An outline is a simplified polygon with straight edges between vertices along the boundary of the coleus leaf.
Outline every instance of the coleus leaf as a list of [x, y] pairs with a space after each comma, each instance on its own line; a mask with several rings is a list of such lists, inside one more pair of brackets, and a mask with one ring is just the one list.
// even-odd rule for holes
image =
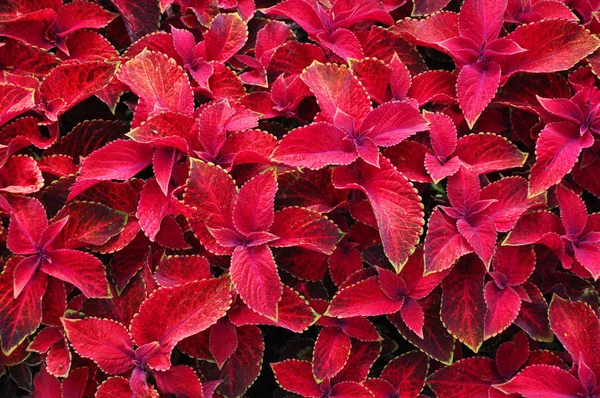
[[517, 54], [507, 56], [499, 59], [504, 79], [517, 72], [531, 72], [538, 73], [565, 70], [571, 67], [580, 59], [592, 53], [600, 44], [597, 38], [592, 35], [576, 22], [562, 19], [558, 20], [546, 20], [522, 25], [504, 38], [512, 40], [528, 51]]
[[61, 320], [71, 344], [77, 353], [83, 357], [92, 359], [105, 373], [116, 375], [121, 374], [126, 372], [134, 367], [133, 361], [135, 356], [133, 348], [133, 344], [130, 335], [123, 325], [115, 321], [95, 318], [77, 319], [72, 319], [62, 318]]
[[464, 113], [464, 116], [470, 128], [472, 128], [481, 113], [491, 101], [495, 95], [499, 86], [501, 73], [501, 67], [496, 62], [492, 61], [487, 62], [479, 61], [474, 64], [464, 66], [460, 71], [457, 82], [457, 91], [459, 103]]
[[370, 97], [366, 91], [359, 82], [348, 69], [331, 64], [326, 65], [316, 62], [304, 70], [301, 76], [302, 79], [316, 97], [325, 120], [333, 123], [336, 114], [341, 111], [355, 119], [359, 119], [365, 115], [371, 108]]
[[159, 24], [160, 16], [160, 11], [158, 6], [155, 2], [146, 0], [141, 1], [121, 0], [111, 0], [123, 18], [127, 31], [132, 42], [137, 40], [146, 35], [156, 31]]
[[39, 92], [42, 109], [50, 120], [56, 121], [58, 117], [81, 101], [96, 93], [108, 85], [115, 75], [119, 66], [119, 62], [89, 61], [90, 62], [72, 63], [61, 64], [46, 76], [40, 85]]
[[384, 251], [396, 270], [400, 270], [416, 246], [423, 222], [422, 204], [411, 183], [390, 164], [389, 160], [381, 156], [379, 169], [361, 160], [356, 163], [354, 167], [337, 168], [332, 175], [332, 180], [335, 187], [339, 189], [358, 189], [366, 194], [373, 209], [381, 235]]
[[[486, 133], [488, 134], [473, 134], [464, 136], [459, 139], [454, 154], [473, 171], [479, 175], [518, 167], [522, 167], [528, 157], [526, 153], [521, 152], [517, 147], [505, 138], [494, 134]], [[479, 148], [475, 152], [473, 148]]]
[[66, 249], [61, 249], [48, 252], [49, 261], [42, 261], [41, 270], [47, 274], [69, 283], [77, 287], [86, 297], [93, 298], [101, 298], [110, 296], [105, 267], [100, 260], [91, 254], [76, 250]]
[[453, 268], [451, 272], [442, 282], [443, 294], [441, 317], [449, 332], [476, 353], [484, 340], [485, 314], [484, 281], [485, 269], [480, 261], [474, 256], [463, 257]]
[[207, 228], [215, 229], [226, 228], [233, 226], [232, 213], [237, 193], [237, 189], [233, 181], [226, 171], [216, 166], [192, 159], [190, 170], [190, 177], [187, 182], [184, 203], [195, 209], [194, 217], [190, 217], [190, 225], [196, 236], [207, 249], [217, 254], [231, 254], [231, 249], [221, 247]]
[[484, 293], [487, 309], [485, 317], [485, 333], [484, 338], [487, 339], [498, 334], [506, 329], [517, 317], [519, 313], [521, 305], [521, 298], [517, 292], [510, 287], [499, 288], [492, 280], [485, 285]]
[[156, 269], [154, 276], [158, 283], [164, 287], [171, 287], [197, 280], [211, 278], [210, 265], [206, 258], [198, 255], [189, 255], [181, 256], [177, 256], [169, 256], [161, 260]]
[[288, 391], [308, 397], [313, 397], [317, 398], [323, 396], [320, 387], [314, 379], [311, 363], [307, 361], [293, 360], [288, 360], [282, 362], [272, 363], [271, 365], [277, 381], [280, 386]]
[[594, 144], [590, 132], [581, 135], [578, 126], [569, 122], [556, 122], [547, 124], [543, 131], [541, 132], [536, 144], [536, 150], [537, 158], [535, 163], [531, 170], [529, 197], [537, 196], [550, 187], [558, 183], [565, 175], [569, 173], [575, 164], [582, 150]]
[[351, 348], [351, 340], [348, 335], [338, 328], [334, 327], [324, 327], [320, 332], [315, 344], [312, 364], [313, 374], [317, 383], [327, 378], [331, 379], [344, 367], [349, 357]]
[[0, 86], [4, 94], [0, 106], [0, 125], [4, 124], [13, 118], [31, 109], [35, 106], [35, 97], [34, 99], [35, 90], [26, 88], [13, 84], [0, 84]]
[[331, 254], [335, 247], [342, 237], [342, 233], [334, 223], [322, 215], [304, 208], [296, 207], [289, 207], [275, 213], [274, 221], [270, 231], [279, 238], [269, 244], [273, 247], [284, 247], [295, 246], [317, 251], [327, 254]]
[[0, 332], [2, 352], [6, 355], [11, 354], [25, 338], [34, 332], [39, 326], [42, 319], [42, 297], [46, 289], [48, 277], [42, 273], [38, 273], [23, 290], [19, 296], [15, 299], [13, 295], [13, 271], [20, 259], [16, 257], [7, 262], [3, 271], [0, 275], [0, 284], [2, 287], [0, 297]]
[[438, 206], [433, 212], [428, 222], [428, 232], [425, 240], [424, 251], [426, 271], [429, 273], [442, 271], [449, 268], [461, 257], [473, 251], [472, 247], [460, 233], [457, 228], [454, 220], [442, 212]]
[[526, 368], [518, 374], [512, 379], [505, 383], [495, 386], [501, 391], [507, 394], [516, 393], [521, 394], [528, 398], [533, 398], [551, 396], [572, 396], [587, 395], [586, 390], [576, 378], [566, 371], [557, 367], [544, 365], [533, 365]]
[[209, 28], [204, 37], [204, 43], [206, 58], [209, 61], [226, 61], [238, 52], [244, 45], [248, 37], [248, 28], [244, 22], [236, 12], [231, 14], [219, 14], [213, 19]]
[[[300, 166], [312, 169], [320, 169], [327, 165], [346, 165], [355, 161], [358, 156], [356, 149], [352, 142], [346, 139], [346, 133], [340, 129], [328, 123], [318, 122], [293, 130], [287, 134], [273, 153], [273, 159], [284, 163], [291, 166]], [[317, 133], [323, 138], [315, 142], [314, 137]]]
[[[171, 111], [186, 114], [192, 114], [194, 110], [193, 94], [186, 75], [181, 68], [177, 66], [174, 60], [170, 59], [164, 54], [152, 51], [144, 50], [134, 58], [127, 62], [119, 71], [118, 79], [129, 86], [140, 99], [145, 106], [142, 110], [145, 114], [138, 118], [142, 121], [155, 114], [165, 111]], [[139, 103], [136, 113], [140, 112], [141, 107]]]
[[238, 343], [236, 327], [226, 316], [220, 319], [211, 327], [209, 337], [209, 349], [219, 368], [222, 368], [224, 363], [228, 360], [235, 351], [237, 349]]
[[72, 202], [57, 213], [56, 218], [58, 220], [68, 217], [68, 221], [63, 228], [60, 235], [55, 242], [55, 244], [70, 249], [76, 249], [88, 246], [100, 246], [106, 243], [109, 239], [118, 234], [123, 230], [127, 221], [127, 216], [108, 207], [98, 203], [84, 202]]
[[202, 385], [195, 371], [191, 367], [184, 365], [177, 365], [166, 371], [152, 373], [156, 381], [158, 389], [162, 392], [172, 394], [197, 397], [202, 398], [204, 397]]
[[423, 338], [420, 337], [405, 324], [400, 313], [396, 313], [387, 317], [393, 323], [404, 338], [424, 352], [429, 356], [447, 365], [451, 364], [454, 355], [455, 341], [453, 337], [449, 334], [440, 318], [441, 297], [439, 293], [434, 292], [419, 302], [423, 310], [424, 315]]
[[[142, 305], [138, 314], [131, 323], [131, 334], [136, 344], [140, 346], [150, 343], [158, 345], [159, 350], [155, 355], [148, 359], [148, 365], [157, 370], [166, 370], [170, 368], [170, 354], [175, 345], [184, 338], [205, 330], [223, 316], [231, 304], [230, 282], [228, 278], [221, 278], [198, 281], [170, 288], [161, 288], [155, 291]], [[166, 318], [162, 314], [177, 306], [177, 312]]]
[[427, 357], [424, 353], [417, 351], [413, 351], [401, 355], [395, 358], [388, 363], [382, 371], [380, 378], [389, 382], [398, 393], [400, 398], [418, 396], [424, 386], [427, 373], [429, 366], [429, 362]]
[[598, 361], [594, 348], [600, 335], [600, 323], [597, 317], [590, 308], [581, 302], [570, 302], [554, 295], [549, 308], [549, 315], [550, 325], [553, 331], [565, 348], [573, 358], [574, 363], [579, 364], [583, 362], [590, 367], [591, 371], [596, 375], [600, 374], [600, 361]]
[[[220, 371], [211, 371], [212, 378], [215, 380], [224, 380], [217, 389], [217, 393], [230, 397], [243, 395], [246, 391], [254, 382], [261, 371], [262, 361], [265, 349], [265, 345], [261, 331], [257, 326], [249, 325], [237, 328], [238, 340], [238, 348], [233, 354]], [[218, 369], [213, 365], [213, 370]]]
[[277, 185], [276, 176], [272, 173], [264, 173], [248, 181], [240, 190], [233, 211], [233, 222], [237, 230], [246, 236], [254, 232], [268, 231], [274, 220], [274, 212], [273, 212], [275, 196], [277, 191]]
[[428, 379], [428, 383], [437, 395], [444, 398], [467, 396], [475, 396], [479, 397], [490, 396], [493, 390], [491, 385], [502, 380], [496, 369], [495, 363], [492, 359], [481, 357], [475, 357], [461, 360], [447, 367], [441, 369], [437, 371]]
[[100, 149], [95, 151], [83, 161], [76, 183], [72, 186], [69, 198], [73, 198], [86, 189], [101, 181], [116, 179], [119, 180], [128, 180], [150, 165], [152, 160], [152, 148], [147, 145], [138, 143], [131, 140], [117, 140], [112, 142]]
[[234, 324], [239, 327], [251, 324], [263, 324], [277, 326], [285, 328], [297, 333], [303, 332], [318, 319], [318, 315], [310, 306], [304, 297], [283, 283], [283, 291], [281, 301], [278, 303], [277, 312], [278, 317], [276, 322], [273, 320], [259, 314], [244, 304], [238, 301], [229, 313], [229, 317]]
[[404, 300], [402, 296], [391, 298], [382, 290], [378, 277], [371, 277], [352, 285], [348, 286], [340, 290], [333, 298], [326, 315], [343, 318], [359, 316], [371, 316], [391, 314], [401, 310]]
[[269, 248], [265, 244], [252, 247], [238, 246], [233, 253], [231, 263], [231, 278], [234, 286], [246, 304], [260, 314], [272, 319], [277, 320], [278, 316], [277, 309], [277, 305], [281, 299], [282, 295], [282, 288], [276, 265], [272, 254]]

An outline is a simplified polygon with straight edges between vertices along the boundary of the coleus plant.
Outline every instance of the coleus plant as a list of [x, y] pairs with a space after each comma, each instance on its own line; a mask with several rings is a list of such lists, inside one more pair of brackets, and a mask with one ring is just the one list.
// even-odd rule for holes
[[0, 396], [66, 397], [243, 397], [287, 396], [324, 397], [592, 397], [599, 394], [600, 366], [594, 351], [600, 338], [598, 277], [600, 269], [598, 102], [600, 3], [591, 1], [529, 0], [417, 0], [247, 1], [204, 0], [8, 1], [0, 4], [0, 316]]

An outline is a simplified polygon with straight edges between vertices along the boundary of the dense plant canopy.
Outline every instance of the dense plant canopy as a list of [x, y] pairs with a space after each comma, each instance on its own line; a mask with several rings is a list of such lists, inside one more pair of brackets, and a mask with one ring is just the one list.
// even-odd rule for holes
[[600, 0], [588, 0], [6, 0], [0, 4], [0, 396], [49, 398], [214, 397], [414, 398], [419, 397], [600, 397], [600, 284], [600, 81]]

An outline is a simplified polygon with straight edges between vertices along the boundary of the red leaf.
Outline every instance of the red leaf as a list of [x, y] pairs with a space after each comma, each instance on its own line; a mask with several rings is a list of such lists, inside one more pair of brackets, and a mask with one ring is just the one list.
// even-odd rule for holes
[[190, 221], [190, 225], [196, 236], [207, 249], [218, 254], [230, 254], [231, 250], [220, 247], [206, 228], [216, 229], [233, 227], [232, 214], [237, 193], [237, 189], [233, 181], [226, 171], [216, 166], [199, 161], [191, 160], [190, 176], [186, 184], [185, 204], [194, 208]]
[[477, 44], [487, 43], [496, 40], [502, 28], [504, 15], [506, 8], [506, 1], [465, 0], [460, 10], [459, 19], [459, 27], [461, 36], [470, 38]]
[[[357, 149], [350, 140], [344, 139], [348, 136], [344, 131], [328, 123], [322, 122], [318, 122], [291, 131], [282, 139], [272, 156], [273, 160], [278, 161], [290, 166], [297, 166], [306, 167], [310, 169], [319, 169], [329, 165], [346, 165], [352, 163], [357, 157]], [[314, 141], [315, 134], [319, 134], [320, 140]]]
[[111, 398], [118, 397], [119, 395], [126, 396], [134, 395], [129, 386], [129, 381], [122, 377], [110, 377], [100, 385], [97, 390], [95, 397], [98, 398]]
[[297, 333], [301, 333], [316, 321], [318, 315], [308, 304], [305, 298], [295, 291], [286, 285], [283, 285], [283, 292], [281, 300], [278, 304], [278, 318], [276, 322], [259, 314], [252, 310], [243, 303], [239, 303], [230, 311], [229, 315], [232, 322], [238, 327], [246, 325], [257, 324], [264, 324], [282, 327]]
[[562, 19], [556, 20], [543, 20], [535, 23], [522, 25], [504, 38], [512, 40], [528, 51], [500, 58], [502, 73], [505, 78], [517, 72], [531, 72], [538, 73], [559, 71], [568, 69], [580, 60], [593, 52], [599, 47], [600, 41], [582, 26], [576, 22]]
[[[503, 137], [489, 133], [487, 134], [474, 134], [461, 137], [458, 141], [454, 155], [458, 157], [472, 170], [479, 175], [523, 166], [527, 158], [527, 154], [521, 151], [513, 144]], [[472, 149], [477, 148], [477, 150]]]
[[537, 196], [552, 186], [560, 182], [563, 177], [570, 172], [577, 160], [583, 148], [587, 148], [593, 144], [592, 138], [589, 132], [581, 136], [577, 126], [569, 122], [556, 122], [547, 124], [540, 134], [536, 144], [536, 153], [537, 157], [536, 162], [532, 167], [530, 180], [529, 197]]
[[280, 362], [271, 363], [271, 367], [275, 375], [276, 380], [281, 387], [290, 392], [299, 394], [306, 397], [320, 398], [322, 394], [321, 390], [318, 385], [313, 376], [311, 363], [307, 361], [302, 361], [293, 359]]
[[136, 128], [131, 130], [127, 135], [134, 140], [140, 143], [151, 144], [157, 147], [164, 147], [177, 149], [183, 153], [187, 153], [190, 147], [196, 143], [198, 134], [198, 124], [194, 118], [190, 116], [178, 113], [170, 112], [162, 112], [148, 119]]
[[333, 298], [326, 315], [336, 317], [345, 318], [359, 316], [372, 316], [390, 314], [395, 313], [401, 309], [404, 301], [402, 297], [393, 299], [384, 293], [380, 286], [379, 278], [375, 277], [371, 277], [365, 280], [341, 289]]
[[473, 251], [465, 238], [461, 235], [456, 227], [455, 221], [441, 211], [439, 207], [435, 209], [428, 222], [428, 231], [425, 240], [424, 250], [426, 273], [438, 272], [449, 268], [461, 257]]
[[487, 208], [485, 213], [493, 219], [497, 232], [508, 232], [513, 228], [522, 214], [529, 209], [534, 208], [545, 204], [545, 195], [543, 194], [527, 199], [527, 195], [528, 185], [526, 180], [520, 177], [507, 177], [488, 185], [481, 190], [480, 199], [485, 200], [495, 199], [496, 201]]
[[248, 29], [246, 25], [237, 13], [231, 14], [219, 14], [213, 19], [208, 30], [204, 35], [204, 42], [206, 54], [207, 61], [218, 61], [225, 62], [239, 51], [244, 45], [248, 37]]
[[42, 239], [42, 234], [48, 226], [45, 208], [37, 199], [24, 197], [16, 197], [15, 200], [11, 200], [12, 207], [7, 242], [8, 249], [14, 253], [27, 255], [36, 253], [36, 244]]
[[48, 352], [46, 358], [46, 366], [48, 373], [49, 373], [56, 377], [65, 377], [69, 374], [71, 365], [71, 353], [69, 347], [65, 341], [63, 340], [52, 347]]
[[332, 379], [344, 367], [350, 355], [351, 343], [351, 338], [338, 328], [334, 327], [324, 327], [320, 332], [315, 344], [313, 355], [312, 367], [314, 376], [317, 382], [327, 379]]
[[526, 282], [533, 272], [535, 268], [536, 257], [532, 246], [499, 246], [496, 252], [493, 261], [493, 272], [490, 274], [495, 281], [499, 288], [504, 286], [502, 285], [515, 286], [520, 285]]
[[452, 12], [441, 11], [428, 18], [420, 19], [406, 19], [398, 22], [393, 28], [393, 32], [399, 34], [404, 37], [412, 43], [418, 45], [423, 45], [445, 51], [437, 44], [445, 40], [459, 36], [459, 31], [458, 27], [459, 19], [459, 14]]
[[140, 120], [145, 120], [150, 116], [165, 111], [179, 112], [188, 115], [193, 113], [194, 109], [193, 94], [186, 76], [182, 69], [178, 67], [174, 60], [168, 58], [165, 54], [144, 50], [134, 58], [127, 62], [119, 71], [118, 79], [129, 86], [145, 105], [146, 115], [142, 116]]
[[516, 319], [519, 313], [521, 305], [521, 298], [515, 290], [508, 286], [500, 289], [492, 280], [485, 285], [485, 301], [487, 306], [487, 310], [485, 316], [485, 340], [500, 333], [510, 326], [512, 322]]
[[527, 398], [540, 398], [552, 396], [563, 396], [567, 397], [576, 396], [585, 396], [587, 392], [576, 378], [565, 370], [553, 366], [541, 365], [532, 365], [523, 370], [515, 377], [509, 381], [495, 386], [499, 390], [507, 394], [515, 393], [520, 394]]
[[447, 331], [440, 318], [440, 293], [433, 293], [419, 302], [424, 312], [424, 317], [423, 338], [421, 338], [408, 328], [402, 319], [400, 312], [387, 317], [397, 328], [404, 338], [433, 358], [447, 365], [452, 364], [455, 343], [453, 338]]
[[371, 392], [367, 388], [356, 382], [341, 382], [334, 385], [332, 389], [332, 397], [341, 398], [371, 398], [372, 396]]
[[116, 121], [93, 120], [83, 122], [74, 127], [67, 135], [63, 137], [53, 146], [46, 150], [45, 154], [49, 155], [56, 154], [62, 154], [70, 156], [79, 164], [81, 158], [85, 158], [91, 154], [96, 150], [104, 146], [110, 142], [120, 138], [128, 131], [128, 127], [124, 123]]
[[459, 74], [457, 82], [457, 93], [460, 106], [464, 113], [464, 116], [470, 128], [472, 128], [482, 112], [492, 100], [496, 93], [500, 82], [501, 69], [499, 65], [493, 61], [485, 62], [481, 61], [471, 65], [467, 65], [462, 68]]
[[428, 379], [428, 383], [439, 398], [478, 397], [488, 397], [493, 389], [492, 384], [501, 381], [496, 369], [494, 361], [488, 358], [477, 357], [462, 360], [437, 371]]
[[170, 215], [179, 215], [180, 205], [171, 192], [165, 195], [155, 178], [147, 181], [140, 195], [140, 199], [136, 213], [140, 227], [151, 241], [155, 241], [159, 232], [160, 232], [162, 223], [165, 218]]
[[332, 179], [335, 187], [339, 189], [359, 189], [366, 194], [372, 207], [380, 232], [384, 251], [396, 270], [400, 270], [414, 249], [422, 231], [423, 219], [422, 206], [420, 199], [411, 183], [390, 164], [388, 159], [381, 157], [380, 169], [358, 160], [355, 168], [344, 167], [335, 169]]
[[496, 228], [492, 219], [485, 215], [477, 214], [467, 219], [459, 219], [457, 222], [457, 228], [460, 233], [467, 241], [471, 246], [475, 252], [484, 263], [488, 267], [494, 253], [497, 236]]
[[383, 370], [380, 377], [390, 383], [399, 393], [399, 398], [403, 398], [416, 397], [420, 393], [424, 386], [427, 373], [429, 366], [429, 362], [427, 356], [421, 352], [417, 351], [413, 351], [399, 356], [390, 361]]
[[56, 15], [56, 27], [59, 37], [63, 37], [76, 30], [83, 29], [97, 29], [105, 27], [108, 23], [114, 19], [117, 15], [106, 10], [99, 5], [85, 1], [74, 1], [63, 6], [59, 9]]
[[69, 200], [76, 196], [81, 192], [100, 181], [110, 180], [114, 179], [121, 180], [128, 180], [144, 169], [149, 166], [152, 160], [152, 147], [129, 140], [117, 140], [112, 142], [100, 149], [95, 151], [83, 161], [77, 181], [72, 187]]
[[49, 261], [42, 261], [41, 270], [46, 273], [66, 282], [70, 283], [77, 287], [87, 298], [97, 298], [110, 297], [110, 293], [105, 268], [101, 261], [91, 254], [75, 250], [63, 249], [59, 250], [53, 250], [48, 252]]
[[335, 247], [342, 237], [342, 233], [334, 223], [320, 214], [304, 208], [296, 207], [288, 207], [276, 213], [270, 232], [280, 238], [268, 244], [273, 247], [283, 247], [298, 246], [306, 249], [318, 251], [325, 254], [331, 254]]
[[195, 371], [191, 367], [183, 365], [174, 366], [170, 369], [162, 372], [156, 371], [152, 372], [157, 384], [158, 389], [163, 393], [179, 395], [202, 398], [204, 397], [203, 392], [202, 385]]
[[89, 62], [73, 63], [63, 63], [47, 75], [42, 82], [39, 89], [39, 95], [42, 102], [42, 108], [49, 119], [53, 121], [57, 120], [59, 116], [80, 102], [101, 90], [108, 85], [116, 74], [119, 64], [119, 62], [90, 61]]
[[34, 99], [35, 90], [26, 88], [12, 84], [0, 84], [0, 88], [3, 92], [3, 96], [0, 105], [0, 125], [2, 125], [20, 114], [25, 112], [33, 108], [35, 104], [35, 97]]
[[134, 353], [131, 338], [124, 326], [119, 323], [114, 321], [95, 318], [87, 318], [82, 320], [62, 318], [62, 322], [70, 342], [75, 351], [83, 357], [91, 359], [106, 373], [115, 375], [127, 372], [134, 367]]
[[551, 342], [554, 337], [548, 321], [548, 305], [539, 289], [532, 283], [527, 282], [523, 285], [527, 294], [531, 299], [531, 303], [524, 301], [521, 304], [521, 310], [517, 318], [514, 323], [529, 334], [532, 338], [538, 341]]
[[404, 322], [408, 328], [421, 338], [423, 338], [424, 315], [421, 307], [418, 302], [412, 299], [406, 298], [404, 303], [401, 309], [401, 315]]
[[427, 123], [419, 111], [412, 104], [405, 102], [389, 102], [381, 105], [367, 114], [359, 128], [362, 137], [368, 137], [378, 146], [382, 146], [386, 147], [395, 145], [418, 132], [427, 130]]
[[243, 395], [258, 377], [262, 366], [262, 362], [265, 346], [261, 331], [257, 326], [244, 326], [237, 329], [238, 337], [238, 348], [226, 363], [221, 371], [214, 373], [213, 379], [220, 379], [224, 381], [219, 385], [217, 392], [223, 395], [231, 397], [237, 397]]
[[60, 381], [55, 377], [48, 373], [44, 367], [42, 366], [41, 372], [37, 373], [33, 381], [33, 384], [35, 388], [31, 396], [34, 398], [62, 398], [62, 387]]
[[267, 172], [253, 178], [249, 181], [240, 189], [233, 213], [233, 220], [237, 230], [243, 234], [248, 235], [254, 232], [260, 232], [267, 231], [273, 223], [274, 217], [274, 201], [277, 190], [277, 183], [275, 174]]
[[13, 272], [15, 265], [21, 260], [17, 257], [8, 261], [0, 277], [0, 327], [1, 347], [4, 354], [9, 355], [31, 334], [38, 328], [42, 319], [42, 308], [41, 301], [47, 285], [47, 278], [45, 274], [41, 273], [37, 273], [30, 282], [21, 292], [15, 300], [13, 293]]
[[260, 245], [252, 247], [238, 246], [233, 253], [230, 271], [233, 284], [236, 290], [247, 305], [258, 313], [274, 320], [278, 319], [277, 310], [277, 305], [282, 296], [282, 289], [276, 265], [270, 250], [266, 245]]
[[600, 375], [600, 362], [597, 357], [596, 350], [600, 336], [600, 322], [592, 309], [581, 302], [572, 302], [562, 299], [558, 296], [554, 296], [550, 304], [549, 314], [550, 326], [555, 334], [572, 358], [574, 363], [579, 363], [582, 361], [591, 367], [592, 372], [596, 375]]
[[565, 228], [566, 234], [578, 237], [583, 233], [588, 219], [587, 210], [584, 201], [577, 194], [561, 185], [559, 185], [556, 191], [556, 195], [559, 203], [561, 220]]
[[329, 122], [333, 122], [336, 114], [341, 111], [356, 120], [361, 119], [364, 115], [371, 110], [371, 104], [369, 95], [359, 82], [357, 78], [350, 73], [346, 68], [331, 64], [323, 64], [316, 62], [304, 70], [301, 77], [304, 82], [314, 94], [321, 109], [323, 117]]
[[56, 242], [54, 247], [60, 246], [65, 248], [76, 249], [88, 246], [101, 246], [110, 240], [113, 237], [122, 232], [125, 226], [127, 219], [126, 215], [101, 204], [88, 202], [72, 202], [60, 210], [55, 217], [56, 220], [61, 220], [68, 216], [68, 220], [62, 229], [59, 237]]
[[120, 13], [122, 17], [132, 42], [137, 40], [144, 36], [157, 30], [160, 19], [160, 10], [157, 3], [151, 0], [138, 0], [134, 1], [130, 0], [111, 0]]
[[[132, 322], [130, 330], [135, 342], [139, 346], [151, 343], [160, 343], [159, 351], [153, 356], [148, 359], [149, 366], [156, 370], [166, 370], [171, 367], [170, 356], [174, 347], [180, 340], [205, 330], [223, 316], [231, 304], [230, 281], [226, 278], [197, 281], [171, 288], [161, 288], [155, 291], [142, 305], [139, 312]], [[165, 318], [166, 313], [171, 315]]]
[[209, 349], [218, 367], [222, 368], [224, 364], [236, 350], [238, 345], [237, 335], [235, 326], [226, 316], [217, 321], [217, 323], [212, 326], [210, 330], [209, 341]]
[[197, 280], [206, 279], [212, 277], [210, 270], [210, 264], [204, 257], [197, 255], [177, 255], [164, 258], [159, 264], [154, 275], [155, 278], [160, 285], [164, 287], [172, 287]]
[[443, 294], [441, 317], [448, 331], [476, 353], [484, 340], [484, 326], [486, 304], [484, 298], [484, 287], [485, 269], [479, 260], [472, 256], [464, 258], [455, 265], [450, 273], [442, 282]]
[[[408, 97], [415, 99], [420, 106], [432, 101], [441, 102], [456, 102], [456, 85], [457, 79], [456, 75], [447, 71], [426, 71], [414, 77], [411, 87], [408, 93]], [[443, 12], [441, 15], [445, 15]]]
[[30, 194], [38, 191], [44, 186], [44, 180], [41, 172], [33, 158], [26, 156], [13, 156], [8, 160], [0, 170], [0, 191], [13, 194]]
[[321, 45], [323, 47], [327, 49], [346, 60], [355, 59], [363, 59], [364, 54], [359, 41], [356, 36], [352, 31], [338, 27], [331, 35], [326, 31], [322, 32], [317, 35], [318, 41]]
[[413, 16], [422, 16], [426, 15], [433, 14], [442, 9], [449, 3], [449, 0], [415, 0], [412, 13]]

